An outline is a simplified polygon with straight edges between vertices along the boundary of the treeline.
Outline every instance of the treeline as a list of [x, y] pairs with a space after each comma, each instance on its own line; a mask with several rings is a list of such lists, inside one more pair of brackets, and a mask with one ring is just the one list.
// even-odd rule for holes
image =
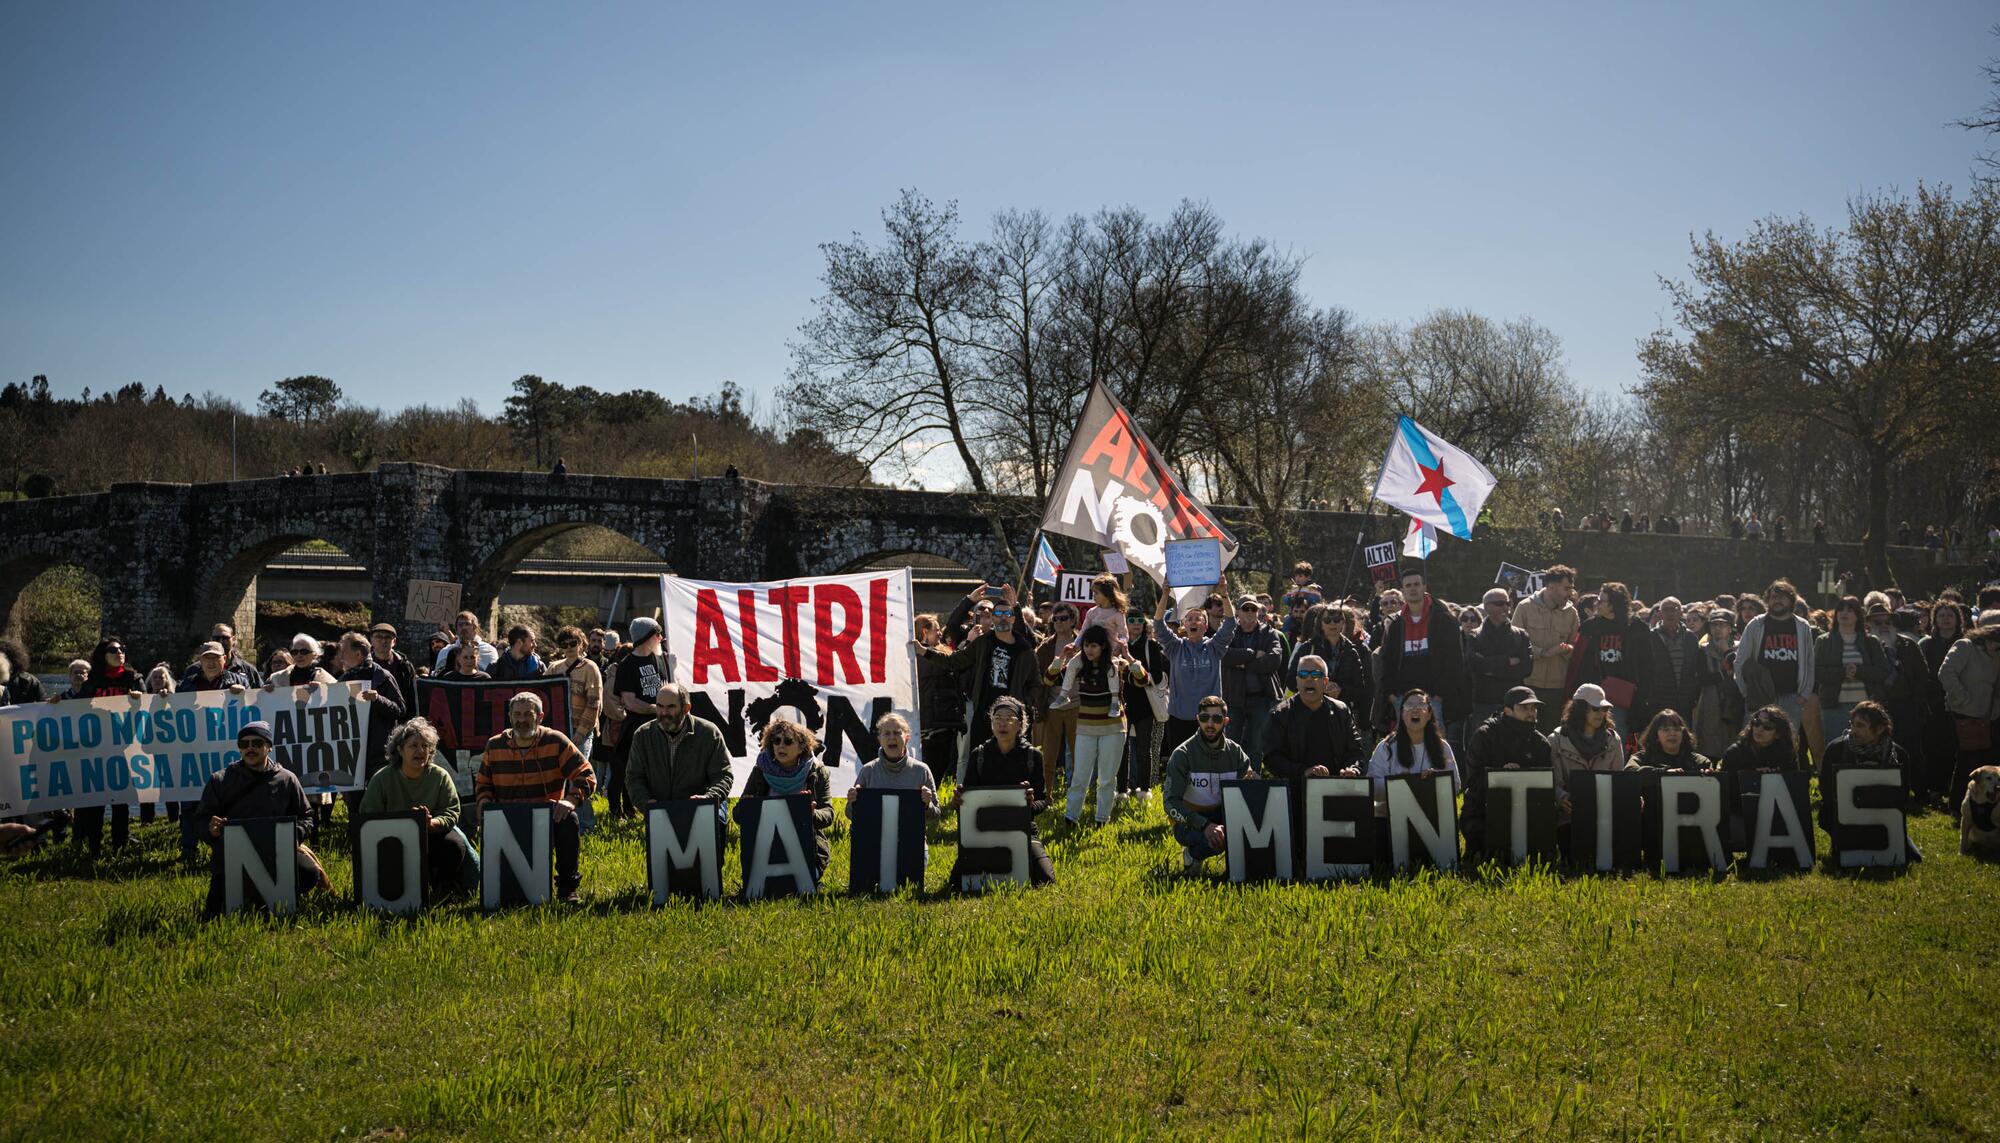
[[1554, 507], [1574, 521], [1600, 508], [1679, 517], [1687, 531], [1725, 531], [1732, 518], [1787, 516], [1797, 536], [1820, 518], [1836, 538], [1867, 540], [1876, 581], [1887, 579], [1883, 547], [1901, 519], [1981, 533], [2000, 486], [2000, 451], [1992, 435], [2000, 392], [2000, 189], [1989, 183], [1958, 199], [1946, 188], [1857, 199], [1843, 228], [1772, 219], [1732, 246], [1710, 236], [1693, 244], [1690, 281], [1665, 283], [1679, 326], [1642, 344], [1635, 387], [1613, 394], [1570, 378], [1557, 335], [1537, 323], [1442, 309], [1410, 325], [1361, 325], [1345, 309], [1313, 303], [1299, 288], [1302, 259], [1263, 239], [1232, 239], [1212, 208], [1186, 202], [1162, 219], [1126, 207], [1056, 220], [1037, 211], [1002, 210], [981, 235], [968, 235], [955, 208], [907, 191], [883, 213], [882, 235], [824, 244], [823, 293], [796, 343], [786, 400], [842, 447], [891, 470], [941, 454], [962, 467], [973, 490], [1048, 495], [1089, 386], [1101, 380], [1130, 408], [1167, 458], [1213, 499], [1249, 505], [1286, 563], [1286, 511], [1319, 500], [1366, 505], [1394, 415], [1405, 412], [1472, 453], [1502, 478], [1492, 506], [1501, 525], [1532, 525]]
[[391, 412], [352, 404], [329, 378], [306, 376], [281, 380], [259, 397], [257, 412], [216, 394], [174, 396], [136, 382], [95, 396], [55, 397], [46, 376], [0, 386], [0, 490], [32, 496], [88, 492], [131, 481], [205, 482], [230, 479], [233, 434], [237, 475], [246, 479], [324, 465], [328, 472], [365, 471], [384, 461], [416, 461], [461, 469], [544, 470], [560, 456], [572, 472], [679, 478], [720, 474], [732, 466], [744, 477], [794, 483], [858, 484], [869, 481], [868, 468], [810, 429], [791, 428], [760, 412], [738, 387], [728, 382], [714, 395], [677, 403], [645, 389], [613, 394], [527, 376], [517, 379], [500, 414], [488, 416], [470, 399], [449, 407], [419, 405]]

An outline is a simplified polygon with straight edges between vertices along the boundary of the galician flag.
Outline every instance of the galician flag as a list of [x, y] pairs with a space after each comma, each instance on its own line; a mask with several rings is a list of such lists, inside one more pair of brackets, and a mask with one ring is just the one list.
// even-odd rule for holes
[[1437, 532], [1434, 526], [1412, 517], [1409, 522], [1409, 530], [1403, 543], [1402, 550], [1405, 556], [1418, 559], [1429, 559], [1437, 545]]
[[1031, 575], [1034, 581], [1053, 587], [1058, 584], [1058, 577], [1062, 566], [1044, 534], [1038, 538], [1037, 552]]
[[[1474, 521], [1497, 482], [1492, 473], [1470, 455], [1447, 443], [1409, 417], [1400, 416], [1374, 491], [1375, 498], [1421, 522], [1466, 540], [1471, 539]], [[1408, 554], [1412, 540], [1406, 540], [1404, 549]]]

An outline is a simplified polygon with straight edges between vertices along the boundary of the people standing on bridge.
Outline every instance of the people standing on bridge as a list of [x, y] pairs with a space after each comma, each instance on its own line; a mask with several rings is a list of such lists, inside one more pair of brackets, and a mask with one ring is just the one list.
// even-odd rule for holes
[[506, 635], [507, 647], [487, 669], [495, 679], [509, 680], [528, 679], [542, 676], [546, 666], [536, 652], [538, 637], [532, 629], [522, 624], [517, 624], [508, 629]]
[[[89, 699], [141, 694], [142, 682], [138, 674], [127, 666], [124, 640], [116, 636], [107, 636], [96, 645], [87, 663], [88, 673], [81, 685], [72, 692], [73, 697]], [[100, 805], [78, 808], [74, 824], [77, 837], [84, 843], [92, 860], [102, 856], [104, 826], [108, 808]], [[129, 840], [130, 824], [130, 807], [121, 803], [110, 807], [111, 847], [115, 850], [123, 848]]]
[[457, 646], [470, 645], [478, 649], [478, 669], [489, 672], [500, 653], [498, 649], [481, 638], [481, 626], [479, 618], [472, 611], [462, 611], [454, 618], [454, 630], [457, 635], [457, 640], [443, 650], [433, 664], [433, 669], [441, 672]]
[[655, 717], [655, 701], [663, 685], [672, 681], [670, 666], [662, 649], [663, 634], [657, 621], [647, 616], [638, 616], [631, 621], [632, 648], [618, 664], [612, 690], [626, 714], [619, 732], [620, 741], [613, 760], [613, 769], [606, 777], [608, 813], [612, 818], [635, 816], [644, 809], [627, 801], [624, 778], [633, 740], [638, 730]]
[[[993, 608], [993, 629], [968, 639], [949, 652], [937, 646], [915, 646], [921, 661], [927, 658], [953, 671], [970, 672], [971, 689], [967, 720], [975, 732], [967, 736], [968, 749], [956, 762], [956, 779], [963, 785], [979, 729], [990, 724], [989, 714], [1001, 697], [1012, 696], [1023, 708], [1038, 695], [1040, 674], [1032, 636], [1016, 630], [1019, 606], [1013, 585], [1007, 585]], [[945, 625], [950, 628], [973, 610], [975, 599], [983, 596], [983, 586], [958, 603]]]
[[[559, 657], [547, 665], [545, 672], [549, 676], [566, 678], [568, 685], [571, 736], [585, 757], [593, 759], [597, 728], [604, 704], [603, 676], [598, 666], [585, 651], [586, 636], [576, 626], [564, 626], [556, 634], [556, 644]], [[581, 833], [588, 834], [595, 831], [594, 803], [587, 799], [579, 805]]]
[[445, 669], [435, 677], [440, 681], [481, 681], [490, 680], [492, 676], [480, 668], [478, 663], [479, 653], [476, 646], [458, 646], [453, 649], [452, 655]]
[[416, 696], [415, 682], [417, 677], [416, 665], [395, 649], [398, 631], [392, 623], [378, 621], [367, 630], [373, 661], [394, 679], [407, 708], [414, 712]]
[[590, 765], [565, 734], [542, 724], [543, 704], [539, 694], [525, 690], [511, 698], [508, 707], [509, 729], [487, 741], [474, 784], [478, 803], [549, 803], [552, 807], [552, 831], [556, 862], [556, 890], [559, 901], [572, 904], [578, 902], [580, 833], [576, 804], [593, 793], [596, 778]]

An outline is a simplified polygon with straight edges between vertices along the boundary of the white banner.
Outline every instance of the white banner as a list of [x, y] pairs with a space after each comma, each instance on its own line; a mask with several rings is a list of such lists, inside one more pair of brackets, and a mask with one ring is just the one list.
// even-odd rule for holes
[[761, 583], [721, 583], [665, 577], [662, 588], [666, 646], [676, 661], [675, 679], [690, 688], [694, 713], [720, 725], [732, 756], [735, 794], [740, 794], [754, 765], [762, 729], [780, 707], [797, 707], [806, 726], [825, 744], [821, 759], [832, 771], [833, 796], [844, 797], [862, 763], [876, 756], [875, 721], [894, 710], [912, 723], [911, 754], [920, 757], [915, 660], [911, 647], [914, 614], [911, 571], [902, 569]]
[[273, 726], [276, 760], [295, 772], [308, 789], [358, 789], [365, 762], [368, 704], [355, 698], [362, 683], [252, 691], [239, 696], [223, 690], [86, 699], [0, 708], [0, 816], [78, 807], [195, 801], [209, 777], [239, 759], [236, 738], [242, 725], [262, 719]]

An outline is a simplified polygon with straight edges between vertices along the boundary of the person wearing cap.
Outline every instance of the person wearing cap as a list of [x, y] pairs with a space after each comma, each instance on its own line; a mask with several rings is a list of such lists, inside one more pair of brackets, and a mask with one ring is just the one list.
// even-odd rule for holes
[[1266, 729], [1284, 689], [1278, 678], [1285, 661], [1283, 643], [1276, 627], [1263, 622], [1265, 606], [1256, 595], [1246, 594], [1238, 598], [1234, 613], [1236, 627], [1220, 655], [1223, 696], [1235, 721], [1241, 726], [1241, 741], [1253, 767], [1261, 768]]
[[1572, 805], [1566, 789], [1571, 775], [1587, 772], [1615, 772], [1624, 770], [1625, 759], [1622, 738], [1611, 719], [1614, 705], [1599, 684], [1587, 683], [1579, 686], [1564, 709], [1558, 731], [1549, 740], [1557, 803], [1558, 844], [1567, 856]]
[[1735, 616], [1731, 607], [1717, 605], [1709, 609], [1705, 621], [1707, 633], [1701, 644], [1702, 654], [1697, 663], [1701, 688], [1692, 721], [1697, 741], [1713, 744], [1730, 742], [1740, 733], [1746, 714], [1742, 694], [1736, 683], [1734, 672], [1736, 651]]
[[542, 724], [543, 702], [534, 691], [516, 693], [508, 703], [508, 730], [489, 739], [473, 781], [477, 803], [547, 803], [552, 806], [551, 823], [556, 862], [556, 892], [564, 903], [578, 902], [580, 834], [576, 805], [593, 794], [596, 779], [591, 767], [566, 734]]
[[1484, 855], [1488, 774], [1496, 770], [1551, 769], [1553, 764], [1550, 742], [1538, 729], [1541, 699], [1535, 688], [1518, 684], [1504, 693], [1500, 707], [1468, 735], [1460, 766], [1465, 792], [1459, 827], [1466, 842], [1466, 857], [1476, 859]]
[[[298, 777], [275, 761], [273, 731], [267, 722], [260, 720], [245, 724], [238, 732], [239, 757], [208, 779], [193, 815], [201, 834], [211, 846], [219, 846], [225, 823], [233, 818], [243, 819], [288, 817], [294, 820], [297, 840], [298, 891], [302, 894], [314, 888], [329, 888], [325, 874], [305, 844], [315, 831], [316, 819]], [[208, 904], [209, 912], [219, 912], [220, 901], [212, 894]]]
[[632, 817], [643, 813], [644, 806], [631, 804], [627, 799], [625, 775], [636, 733], [655, 716], [656, 700], [664, 684], [671, 681], [671, 669], [662, 647], [663, 637], [659, 623], [647, 615], [632, 619], [629, 630], [633, 641], [630, 651], [617, 663], [612, 687], [613, 699], [623, 713], [609, 770], [605, 779], [608, 818]]
[[462, 611], [454, 618], [453, 625], [456, 639], [440, 651], [431, 665], [435, 672], [442, 673], [453, 660], [453, 654], [460, 645], [469, 645], [478, 649], [478, 670], [489, 672], [500, 654], [498, 648], [481, 638], [481, 626], [479, 618], [472, 611]]
[[247, 689], [250, 685], [246, 677], [230, 666], [227, 649], [219, 641], [209, 641], [200, 646], [195, 667], [183, 677], [178, 686], [178, 691], [205, 691]]
[[322, 653], [322, 644], [310, 635], [299, 633], [293, 637], [290, 646], [291, 665], [286, 673], [268, 678], [265, 690], [273, 690], [280, 686], [297, 686], [330, 685], [336, 681], [334, 675], [318, 664]]
[[[223, 668], [242, 677], [245, 686], [251, 689], [261, 689], [265, 681], [263, 673], [239, 652], [236, 646], [234, 629], [228, 623], [217, 623], [211, 628], [210, 642], [223, 649]], [[178, 689], [183, 691], [193, 689], [194, 680], [202, 673], [203, 667], [198, 653], [197, 659], [180, 677]], [[203, 645], [204, 652], [208, 644]]]
[[1346, 704], [1334, 698], [1326, 660], [1314, 654], [1298, 658], [1293, 672], [1296, 692], [1275, 707], [1265, 728], [1260, 770], [1291, 783], [1295, 803], [1302, 804], [1303, 782], [1310, 777], [1325, 777], [1361, 763], [1367, 749], [1357, 721]]
[[367, 636], [373, 661], [393, 678], [406, 706], [414, 709], [416, 694], [415, 681], [417, 677], [417, 666], [395, 649], [399, 631], [392, 623], [378, 622], [368, 627]]
[[1524, 685], [1533, 668], [1534, 660], [1531, 640], [1527, 632], [1512, 622], [1514, 602], [1508, 589], [1495, 586], [1484, 593], [1479, 611], [1480, 625], [1468, 638], [1465, 649], [1465, 658], [1471, 684], [1469, 700], [1462, 735], [1468, 735], [1486, 723], [1503, 705], [1506, 694], [1514, 687]]

